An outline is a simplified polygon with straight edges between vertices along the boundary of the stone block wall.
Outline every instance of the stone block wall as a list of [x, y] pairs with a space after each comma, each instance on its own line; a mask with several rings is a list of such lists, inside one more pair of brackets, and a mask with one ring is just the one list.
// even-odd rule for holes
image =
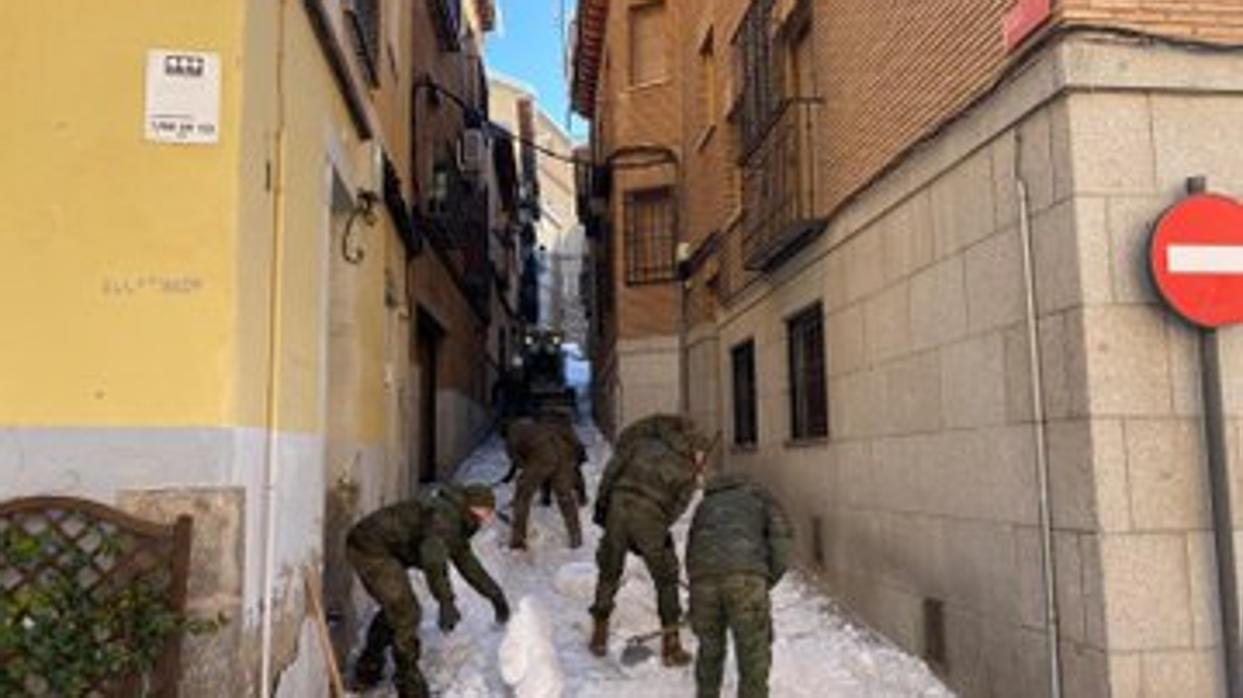
[[[1032, 238], [1040, 380], [1046, 423], [1062, 685], [1066, 696], [1214, 696], [1219, 689], [1217, 610], [1199, 408], [1196, 334], [1159, 306], [1144, 266], [1149, 225], [1181, 195], [1185, 176], [1206, 174], [1214, 190], [1240, 196], [1240, 158], [1217, 144], [1239, 141], [1238, 58], [1072, 40], [1059, 44], [981, 106], [869, 190], [831, 222], [826, 236], [742, 293], [723, 315], [720, 361], [740, 341], [756, 341], [760, 443], [754, 452], [732, 452], [728, 466], [753, 472], [784, 496], [798, 527], [800, 555], [830, 588], [869, 623], [917, 654], [944, 640], [946, 654], [939, 668], [962, 695], [1048, 696], [1049, 681], [1033, 398], [1019, 223], [1025, 210]], [[817, 300], [825, 307], [830, 436], [825, 443], [790, 443], [784, 318]], [[1238, 334], [1226, 332], [1224, 349], [1233, 452], [1237, 461], [1243, 350]], [[944, 637], [936, 639], [927, 615], [929, 599], [944, 606]], [[729, 424], [733, 397], [725, 375], [721, 413]]]
[[[1091, 455], [1090, 482], [1079, 469], [1061, 472], [1061, 490], [1091, 493], [1072, 510], [1054, 508], [1067, 525], [1096, 531], [1079, 537], [1098, 556], [1101, 605], [1088, 620], [1089, 640], [1109, 667], [1109, 695], [1219, 695], [1222, 690], [1219, 613], [1201, 409], [1199, 333], [1166, 310], [1156, 295], [1147, 270], [1147, 247], [1152, 224], [1183, 195], [1187, 176], [1207, 175], [1211, 190], [1243, 197], [1243, 158], [1214, 144], [1243, 138], [1243, 83], [1204, 93], [1188, 93], [1170, 86], [1072, 94], [1066, 101], [1065, 128], [1069, 138], [1069, 169], [1062, 192], [1066, 207], [1073, 212], [1077, 255], [1058, 264], [1067, 268], [1069, 293], [1045, 293], [1041, 300], [1059, 322], [1063, 344], [1049, 353], [1051, 362], [1075, 367], [1076, 384], [1068, 384], [1058, 411], [1079, 435], [1061, 434]], [[1232, 445], [1234, 496], [1238, 499], [1238, 423], [1243, 374], [1243, 345], [1236, 330], [1223, 332], [1223, 367]], [[1150, 75], [1152, 82], [1180, 78], [1180, 70]]]

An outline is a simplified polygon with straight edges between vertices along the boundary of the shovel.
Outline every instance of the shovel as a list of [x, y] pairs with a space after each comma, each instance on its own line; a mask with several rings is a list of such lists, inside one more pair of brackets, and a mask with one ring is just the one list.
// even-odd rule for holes
[[[663, 630], [656, 630], [632, 636], [628, 638], [620, 656], [620, 661], [624, 666], [629, 667], [643, 663], [657, 653], [645, 643], [658, 638], [662, 635]], [[794, 607], [799, 603], [797, 599], [771, 611], [774, 616]], [[689, 622], [685, 618], [675, 626], [680, 629]], [[681, 586], [686, 587], [686, 583], [680, 581]]]
[[[632, 636], [628, 638], [620, 656], [620, 661], [624, 666], [629, 667], [645, 662], [656, 654], [655, 650], [648, 646], [647, 642], [661, 637], [664, 629], [659, 629]], [[688, 623], [685, 619], [678, 623], [675, 627], [680, 629]]]
[[662, 629], [636, 635], [628, 638], [620, 656], [621, 663], [628, 668], [645, 662], [657, 653], [650, 647], [646, 643], [661, 636]]

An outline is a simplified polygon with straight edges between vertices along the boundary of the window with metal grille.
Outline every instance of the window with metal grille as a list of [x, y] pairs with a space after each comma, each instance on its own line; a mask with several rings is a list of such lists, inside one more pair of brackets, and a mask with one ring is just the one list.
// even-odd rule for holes
[[742, 446], [754, 445], [757, 441], [757, 394], [755, 360], [755, 345], [753, 340], [749, 340], [736, 346], [731, 350], [733, 390], [734, 444]]
[[628, 192], [625, 198], [626, 250], [626, 282], [632, 284], [670, 281], [676, 278], [675, 254], [676, 222], [672, 192], [668, 187]]
[[772, 25], [775, 0], [752, 0], [737, 31], [733, 42], [737, 57], [736, 68], [741, 74], [736, 106], [743, 149], [748, 152], [761, 140], [769, 124], [779, 111], [781, 96], [780, 73], [777, 53], [774, 49]]
[[659, 81], [667, 77], [667, 39], [664, 25], [665, 19], [665, 5], [660, 0], [631, 6], [629, 10], [630, 48], [630, 85], [641, 85]]
[[380, 33], [380, 0], [347, 0], [343, 4], [348, 17], [354, 40], [356, 54], [370, 84], [376, 87], [379, 83], [379, 59]]
[[787, 321], [791, 426], [791, 438], [796, 439], [820, 438], [828, 436], [828, 410], [825, 374], [825, 358], [822, 306], [818, 303], [798, 313]]

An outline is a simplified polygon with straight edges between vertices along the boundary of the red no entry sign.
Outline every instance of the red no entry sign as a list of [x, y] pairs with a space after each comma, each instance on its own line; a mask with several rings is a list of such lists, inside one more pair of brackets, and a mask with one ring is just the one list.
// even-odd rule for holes
[[1197, 194], [1181, 201], [1166, 211], [1158, 222], [1151, 241], [1150, 264], [1159, 291], [1176, 312], [1197, 325], [1213, 328], [1243, 322], [1243, 204], [1224, 196], [1213, 194]]

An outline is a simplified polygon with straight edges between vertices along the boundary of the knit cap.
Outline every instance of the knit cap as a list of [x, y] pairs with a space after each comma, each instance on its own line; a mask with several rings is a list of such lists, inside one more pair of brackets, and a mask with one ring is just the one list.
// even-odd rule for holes
[[463, 499], [468, 507], [475, 507], [491, 509], [495, 509], [495, 496], [491, 488], [483, 484], [470, 484], [462, 488]]

